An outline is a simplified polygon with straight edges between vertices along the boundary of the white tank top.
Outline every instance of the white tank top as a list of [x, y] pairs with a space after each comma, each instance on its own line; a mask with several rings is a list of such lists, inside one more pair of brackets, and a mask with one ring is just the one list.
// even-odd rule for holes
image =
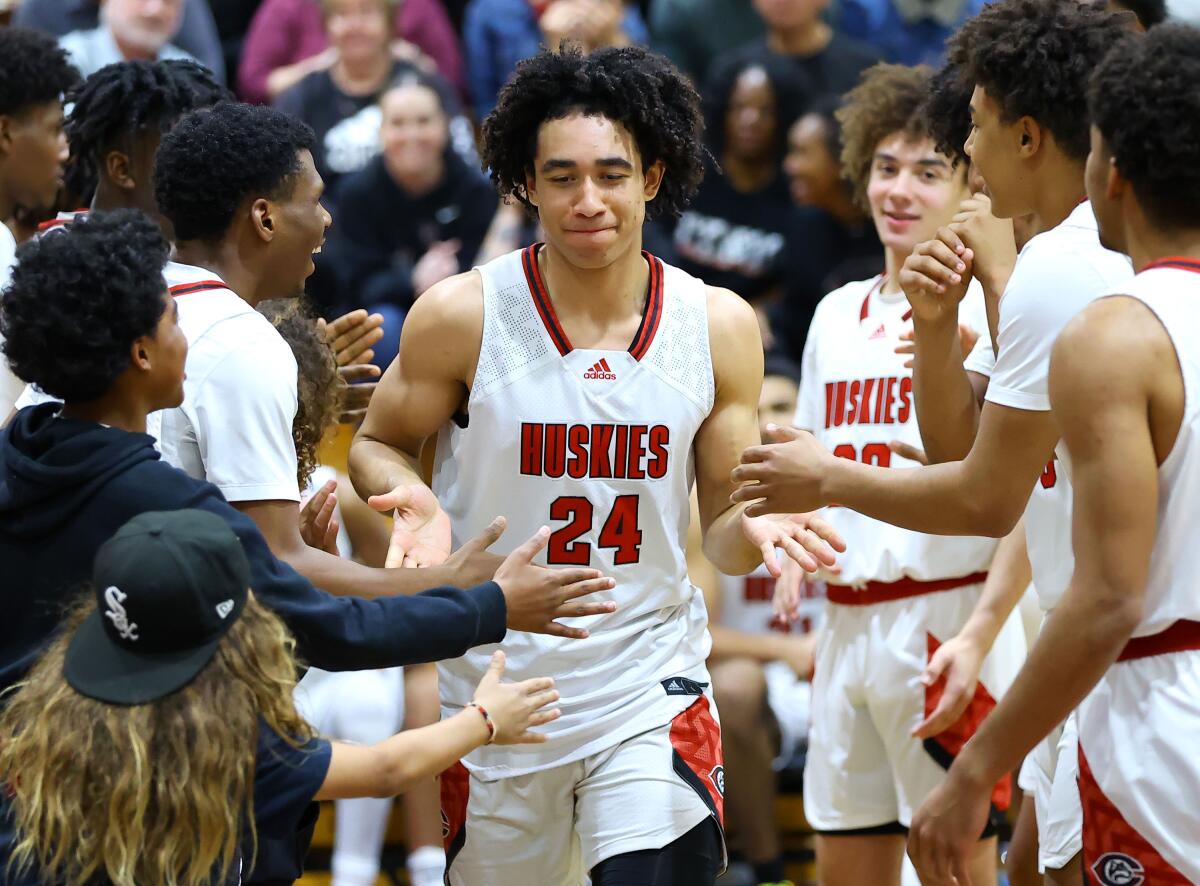
[[[1200, 338], [1200, 260], [1171, 258], [1152, 263], [1114, 294], [1133, 296], [1153, 311], [1171, 338], [1182, 373], [1185, 401], [1183, 417], [1172, 449], [1158, 470], [1158, 501], [1156, 534], [1147, 581], [1143, 618], [1132, 636], [1147, 636], [1160, 632], [1179, 619], [1200, 620], [1200, 550], [1196, 538], [1195, 519], [1200, 506]], [[1071, 463], [1062, 451], [1058, 455], [1069, 473]]]
[[439, 666], [443, 706], [448, 714], [469, 702], [495, 648], [506, 651], [508, 680], [551, 675], [561, 696], [562, 717], [540, 730], [551, 736], [547, 744], [483, 748], [465, 758], [470, 770], [488, 780], [570, 763], [666, 722], [696, 699], [693, 680], [664, 682], [670, 677], [701, 677], [710, 645], [703, 597], [688, 579], [685, 556], [694, 436], [713, 406], [714, 382], [709, 346], [705, 287], [700, 281], [648, 255], [650, 283], [643, 320], [628, 350], [573, 349], [538, 272], [535, 246], [500, 257], [478, 269], [483, 283], [483, 337], [466, 416], [448, 424], [439, 436], [432, 488], [451, 519], [455, 547], [481, 531], [497, 514], [508, 517], [508, 529], [494, 550], [505, 554], [547, 524], [554, 532], [540, 561], [552, 566], [591, 566], [616, 580], [616, 588], [593, 599], [614, 599], [620, 608], [609, 616], [565, 621], [589, 629], [589, 638], [575, 641], [511, 630], [500, 645], [481, 647]]
[[[882, 467], [911, 467], [915, 464], [889, 451], [888, 442], [895, 438], [918, 447], [922, 446], [913, 395], [912, 372], [903, 365], [907, 358], [894, 352], [901, 343], [899, 335], [912, 327], [909, 305], [902, 295], [892, 298], [881, 296], [882, 276], [846, 285], [826, 295], [817, 307], [806, 342], [795, 426], [809, 430], [835, 455]], [[842, 572], [831, 582], [856, 586], [870, 581], [893, 582], [905, 578], [927, 581], [956, 578], [987, 570], [997, 542], [981, 537], [928, 535], [897, 527], [841, 507], [829, 507], [823, 514], [847, 542], [847, 551], [837, 558]], [[973, 281], [960, 311], [961, 320], [986, 337], [988, 329], [981, 287]]]
[[802, 583], [797, 618], [791, 625], [781, 625], [774, 617], [772, 601], [774, 596], [775, 580], [763, 565], [745, 577], [720, 575], [721, 611], [719, 623], [723, 626], [749, 634], [764, 634], [771, 630], [804, 635], [820, 628], [823, 622], [826, 591], [824, 582], [807, 577]]

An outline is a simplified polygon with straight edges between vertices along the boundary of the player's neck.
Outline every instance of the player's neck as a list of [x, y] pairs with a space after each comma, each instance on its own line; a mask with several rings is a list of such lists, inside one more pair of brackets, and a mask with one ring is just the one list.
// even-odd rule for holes
[[1189, 228], [1162, 229], [1146, 224], [1135, 226], [1127, 226], [1125, 250], [1133, 264], [1135, 271], [1139, 272], [1152, 262], [1166, 258], [1176, 257], [1193, 258], [1200, 262], [1200, 227]]
[[146, 419], [148, 412], [144, 404], [129, 397], [127, 393], [115, 387], [107, 394], [96, 400], [83, 403], [65, 403], [61, 413], [63, 417], [100, 424], [136, 433], [146, 433]]
[[194, 266], [213, 272], [235, 293], [253, 307], [268, 297], [260, 292], [260, 275], [246, 265], [239, 254], [236, 243], [226, 240], [213, 243], [192, 240], [176, 243], [173, 259], [177, 262]]
[[773, 28], [768, 33], [767, 42], [770, 50], [779, 54], [809, 56], [824, 50], [832, 40], [833, 32], [829, 25], [819, 19], [792, 28]]
[[1056, 150], [1051, 150], [1035, 174], [1035, 189], [1032, 211], [1038, 231], [1045, 232], [1060, 225], [1086, 197], [1083, 164], [1070, 158]]
[[909, 253], [903, 253], [890, 247], [885, 249], [885, 262], [884, 281], [879, 290], [881, 294], [888, 295], [898, 294], [902, 291], [899, 284], [899, 274]]
[[641, 253], [641, 237], [630, 244], [628, 251], [606, 266], [599, 268], [582, 268], [574, 265], [548, 242], [538, 253], [539, 268], [551, 299], [560, 317], [585, 316], [599, 323], [619, 322], [631, 313], [641, 313], [649, 281], [649, 268]]

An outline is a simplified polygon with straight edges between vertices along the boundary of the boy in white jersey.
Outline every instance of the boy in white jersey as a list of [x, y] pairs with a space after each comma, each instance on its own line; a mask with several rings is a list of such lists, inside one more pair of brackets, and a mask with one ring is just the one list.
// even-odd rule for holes
[[[940, 685], [922, 687], [919, 677], [938, 646], [956, 634], [979, 597], [995, 545], [990, 539], [923, 535], [883, 524], [844, 508], [830, 508], [826, 516], [848, 542], [838, 575], [828, 576], [827, 624], [818, 648], [805, 779], [805, 813], [817, 832], [818, 877], [824, 884], [899, 883], [905, 831], [917, 806], [943, 780], [950, 762], [1006, 688], [1020, 664], [1023, 646], [1015, 623], [1000, 635], [969, 709], [945, 729], [924, 741], [912, 733], [939, 701]], [[897, 349], [911, 315], [896, 277], [912, 249], [950, 221], [968, 192], [966, 165], [937, 152], [924, 115], [931, 71], [883, 64], [868, 71], [839, 112], [844, 137], [843, 166], [860, 202], [872, 215], [885, 251], [885, 274], [834, 290], [817, 307], [807, 339], [795, 426], [810, 431], [839, 458], [886, 467], [910, 464], [890, 448], [891, 441], [919, 445], [911, 375]], [[971, 872], [978, 879], [994, 878], [997, 856], [993, 828], [980, 826]], [[976, 285], [964, 300], [962, 320], [978, 334], [987, 329], [982, 293]], [[1012, 786], [1006, 777], [994, 786], [997, 815], [1007, 808]]]
[[[398, 510], [396, 548], [410, 564], [431, 563], [488, 520], [483, 513], [503, 504], [519, 533], [550, 523], [547, 564], [600, 565], [616, 580], [616, 612], [595, 622], [591, 635], [571, 645], [515, 632], [504, 641], [510, 672], [553, 673], [565, 703], [544, 744], [516, 754], [488, 748], [442, 776], [449, 883], [481, 886], [527, 883], [608, 886], [631, 883], [711, 884], [723, 863], [719, 827], [724, 779], [717, 726], [704, 665], [709, 645], [702, 596], [687, 579], [684, 551], [692, 480], [696, 482], [706, 555], [724, 572], [746, 573], [764, 558], [777, 574], [776, 546], [810, 570], [834, 560], [827, 523], [802, 515], [761, 523], [727, 501], [738, 451], [758, 438], [755, 415], [762, 378], [762, 347], [753, 310], [732, 292], [711, 288], [640, 250], [646, 208], [677, 213], [694, 192], [703, 169], [698, 95], [668, 61], [637, 48], [541, 54], [521, 64], [484, 126], [484, 159], [501, 191], [535, 210], [548, 240], [432, 287], [417, 303], [405, 324], [399, 358], [385, 374], [350, 454], [351, 479], [373, 507]], [[455, 710], [471, 701], [469, 680], [486, 661], [473, 654], [440, 666], [443, 710]], [[432, 489], [423, 482], [420, 458], [425, 441], [438, 435]]]
[[[957, 333], [958, 305], [972, 276], [972, 252], [948, 231], [953, 248], [939, 239], [920, 247], [906, 265], [904, 287], [913, 309], [917, 344], [914, 387], [918, 390], [919, 419], [926, 450], [942, 463], [909, 471], [888, 471], [831, 457], [808, 435], [747, 452], [737, 478], [761, 484], [740, 489], [734, 500], [767, 499], [749, 512], [762, 513], [833, 501], [889, 523], [930, 533], [1006, 535], [1024, 511], [1035, 585], [1047, 610], [1062, 595], [1069, 577], [1070, 550], [1062, 471], [1046, 469], [1060, 434], [1049, 411], [1047, 383], [1049, 353], [1055, 334], [1085, 305], [1130, 276], [1128, 259], [1101, 247], [1083, 185], [1083, 166], [1087, 156], [1086, 77], [1110, 47], [1136, 39], [1124, 29], [1122, 18], [1096, 6], [1043, 0], [1000, 0], [966, 23], [950, 42], [950, 58], [975, 84], [971, 102], [972, 132], [964, 148], [986, 182], [997, 217], [1033, 216], [1036, 235], [1024, 245], [1000, 303], [998, 352], [982, 411], [962, 366]], [[1069, 861], [1079, 848], [1076, 837], [1064, 841], [1063, 882], [1079, 881]], [[1051, 751], [1044, 785], [1053, 785], [1058, 754]], [[1077, 810], [1062, 813], [1078, 822]]]
[[[1194, 525], [1200, 477], [1200, 349], [1195, 334], [1200, 318], [1200, 98], [1194, 87], [1200, 74], [1200, 31], [1169, 24], [1108, 55], [1092, 79], [1089, 101], [1093, 124], [1086, 179], [1104, 244], [1128, 253], [1139, 274], [1073, 318], [1053, 346], [1049, 384], [1051, 405], [1066, 446], [1060, 453], [1060, 476], [1069, 472], [1074, 492], [1074, 570], [1068, 590], [1050, 618], [1008, 696], [957, 763], [951, 815], [969, 821], [980, 817], [979, 788], [993, 772], [1006, 770], [1077, 703], [1079, 791], [1083, 809], [1083, 874], [1087, 884], [1182, 884], [1200, 881], [1200, 843], [1195, 830], [1195, 799], [1200, 793], [1195, 737], [1200, 721], [1200, 598]], [[938, 814], [914, 829], [912, 851], [930, 884], [963, 882], [961, 833]]]

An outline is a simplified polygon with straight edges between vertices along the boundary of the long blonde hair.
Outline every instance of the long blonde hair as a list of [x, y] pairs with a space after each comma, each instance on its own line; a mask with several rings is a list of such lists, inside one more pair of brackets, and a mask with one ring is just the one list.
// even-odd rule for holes
[[33, 869], [74, 886], [103, 875], [116, 884], [155, 884], [193, 886], [211, 883], [238, 863], [243, 833], [256, 845], [253, 812], [256, 738], [261, 719], [287, 740], [298, 745], [312, 736], [312, 729], [296, 712], [292, 697], [296, 676], [293, 637], [280, 619], [250, 596], [242, 615], [221, 642], [213, 659], [191, 684], [167, 697], [139, 706], [113, 706], [78, 694], [63, 678], [64, 653], [76, 626], [97, 605], [91, 593], [68, 619], [68, 628], [9, 697], [0, 717], [0, 778], [11, 784], [13, 815], [18, 840], [10, 864], [19, 870]]

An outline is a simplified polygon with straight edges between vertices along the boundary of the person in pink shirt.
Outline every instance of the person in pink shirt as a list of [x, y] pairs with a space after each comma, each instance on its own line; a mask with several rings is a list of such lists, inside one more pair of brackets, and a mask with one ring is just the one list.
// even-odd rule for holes
[[[331, 51], [323, 22], [321, 7], [317, 0], [264, 0], [255, 15], [247, 34], [238, 71], [238, 92], [247, 101], [265, 103], [312, 71], [329, 66], [330, 60], [323, 55]], [[405, 0], [396, 7], [394, 32], [397, 39], [397, 52], [413, 56], [424, 56], [433, 62], [439, 72], [465, 96], [465, 84], [460, 51], [452, 25], [440, 0]]]

